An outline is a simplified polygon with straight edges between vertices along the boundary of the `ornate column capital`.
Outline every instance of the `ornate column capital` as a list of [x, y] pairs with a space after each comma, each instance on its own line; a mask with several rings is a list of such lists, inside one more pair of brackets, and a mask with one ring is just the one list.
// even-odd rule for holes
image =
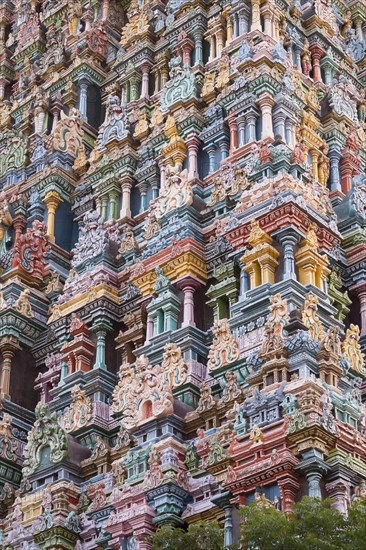
[[1, 354], [5, 357], [5, 355], [8, 357], [13, 357], [17, 351], [21, 351], [21, 347], [18, 338], [17, 338], [13, 336], [8, 336], [1, 338], [0, 343]]
[[276, 103], [272, 96], [267, 92], [263, 92], [259, 97], [257, 101], [257, 103], [261, 108], [266, 107], [273, 107], [275, 104]]
[[58, 192], [54, 190], [49, 190], [51, 191], [48, 191], [43, 199], [43, 201], [47, 206], [48, 208], [52, 207], [56, 209], [63, 201], [63, 200]]
[[133, 185], [134, 181], [133, 177], [129, 174], [123, 174], [121, 177], [121, 188], [124, 189], [131, 189]]

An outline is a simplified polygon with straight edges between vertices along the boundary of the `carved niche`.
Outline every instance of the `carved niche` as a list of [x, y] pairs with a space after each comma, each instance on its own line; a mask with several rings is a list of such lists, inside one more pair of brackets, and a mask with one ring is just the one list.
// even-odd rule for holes
[[240, 356], [240, 352], [238, 343], [232, 333], [227, 319], [223, 319], [215, 322], [213, 328], [214, 338], [209, 350], [207, 367], [210, 371], [218, 369], [238, 360]]
[[48, 447], [50, 450], [49, 461], [53, 464], [59, 463], [67, 457], [68, 453], [68, 441], [66, 432], [60, 426], [55, 412], [51, 413], [47, 404], [38, 403], [35, 412], [36, 421], [28, 435], [28, 441], [24, 451], [23, 477], [28, 477], [32, 474], [37, 471], [41, 463], [43, 451]]
[[71, 391], [72, 402], [64, 416], [63, 424], [65, 429], [68, 433], [72, 432], [87, 425], [92, 415], [92, 403], [85, 391], [78, 385], [74, 385]]
[[186, 378], [186, 367], [181, 355], [181, 350], [174, 347], [165, 350], [162, 366], [158, 365], [153, 367], [146, 356], [142, 355], [136, 360], [134, 368], [127, 362], [120, 367], [119, 380], [113, 394], [113, 413], [122, 413], [122, 422], [127, 429], [135, 428], [153, 417], [157, 418], [168, 415], [173, 413], [173, 397], [171, 384], [176, 387], [182, 384]]

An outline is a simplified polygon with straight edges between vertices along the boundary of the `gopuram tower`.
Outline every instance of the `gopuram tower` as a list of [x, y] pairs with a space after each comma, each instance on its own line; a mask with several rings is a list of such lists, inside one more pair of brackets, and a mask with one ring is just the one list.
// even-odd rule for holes
[[366, 495], [366, 181], [366, 6], [364, 0], [0, 0], [0, 548], [6, 550], [151, 550], [151, 536], [161, 524], [184, 527], [198, 521], [216, 519], [224, 529], [226, 546], [238, 541], [238, 507], [251, 502], [259, 485], [263, 498], [287, 512], [304, 496], [329, 498], [344, 515], [353, 499]]

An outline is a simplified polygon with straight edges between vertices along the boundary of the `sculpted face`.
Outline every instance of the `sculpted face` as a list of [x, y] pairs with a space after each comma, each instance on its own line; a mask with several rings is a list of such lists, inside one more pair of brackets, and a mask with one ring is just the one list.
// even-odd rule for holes
[[262, 494], [258, 491], [257, 490], [254, 494], [254, 498], [256, 502], [259, 502], [261, 500], [262, 496]]

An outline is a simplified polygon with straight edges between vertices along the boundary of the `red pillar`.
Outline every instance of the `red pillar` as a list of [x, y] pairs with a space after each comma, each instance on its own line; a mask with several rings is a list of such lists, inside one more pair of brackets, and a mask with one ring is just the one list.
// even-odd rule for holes
[[314, 45], [310, 47], [310, 51], [312, 56], [313, 72], [313, 78], [314, 82], [322, 82], [322, 77], [321, 72], [320, 61], [321, 59], [325, 54], [322, 49], [318, 46]]

